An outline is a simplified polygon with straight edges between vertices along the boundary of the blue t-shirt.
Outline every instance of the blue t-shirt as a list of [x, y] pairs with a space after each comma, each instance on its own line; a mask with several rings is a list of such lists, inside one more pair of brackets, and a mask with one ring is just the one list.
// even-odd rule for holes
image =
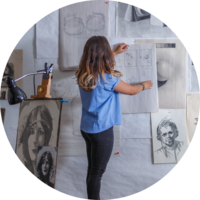
[[118, 92], [115, 92], [114, 89], [120, 81], [120, 78], [116, 78], [114, 75], [111, 79], [111, 75], [105, 73], [104, 75], [106, 80], [108, 83], [105, 82], [101, 76], [100, 80], [100, 84], [98, 79], [97, 81], [97, 87], [90, 92], [86, 91], [85, 91], [80, 87], [79, 86], [80, 92], [80, 94], [82, 102], [82, 110], [81, 127], [80, 125], [81, 130], [82, 130], [87, 133], [98, 133], [108, 129], [113, 126], [116, 125], [121, 125], [122, 121], [122, 117], [121, 106]]

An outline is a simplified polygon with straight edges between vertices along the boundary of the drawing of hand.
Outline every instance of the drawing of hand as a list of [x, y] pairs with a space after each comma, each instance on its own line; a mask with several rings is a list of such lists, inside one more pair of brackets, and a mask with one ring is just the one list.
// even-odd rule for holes
[[145, 87], [144, 90], [151, 89], [152, 85], [153, 87], [153, 82], [152, 84], [151, 80], [147, 81], [142, 82], [142, 85], [143, 83]]
[[113, 50], [113, 55], [116, 56], [118, 54], [123, 53], [126, 49], [127, 51], [127, 49], [129, 45], [125, 44], [126, 43], [121, 43], [121, 45], [120, 43], [114, 51]]

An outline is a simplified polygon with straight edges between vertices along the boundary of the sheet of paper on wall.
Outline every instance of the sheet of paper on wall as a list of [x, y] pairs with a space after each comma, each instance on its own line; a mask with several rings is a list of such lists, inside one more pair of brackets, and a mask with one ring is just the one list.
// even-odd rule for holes
[[188, 73], [189, 77], [188, 76], [189, 80], [189, 91], [192, 92], [199, 92], [199, 83], [197, 75], [193, 61], [192, 61], [190, 56], [188, 54], [188, 60], [189, 74]]
[[136, 44], [149, 43], [155, 43], [156, 45], [157, 72], [158, 84], [159, 108], [182, 109], [186, 109], [186, 68], [187, 62], [186, 60], [187, 52], [184, 46], [179, 39], [154, 39], [152, 40], [136, 40], [135, 42]]
[[186, 122], [186, 110], [184, 109], [178, 109], [176, 110], [161, 110], [160, 109], [158, 113], [151, 113], [151, 124], [152, 130], [153, 146], [153, 150], [154, 164], [169, 163], [177, 163], [182, 157], [187, 149], [188, 145], [187, 129]]
[[153, 26], [150, 22], [150, 18], [151, 14], [142, 9], [128, 4], [117, 2], [116, 5], [116, 36], [119, 37], [143, 38], [177, 38], [177, 37], [169, 27], [157, 26], [155, 26], [155, 21], [155, 20], [151, 22], [153, 23], [154, 21], [154, 25]]
[[[14, 80], [22, 76], [23, 72], [23, 50], [19, 49], [15, 49], [10, 56], [10, 57], [5, 67], [5, 68], [2, 81], [1, 88], [2, 86], [1, 93], [1, 98], [2, 100], [5, 96], [5, 99], [7, 99], [7, 90], [8, 86], [6, 80], [7, 82], [7, 77], [12, 77]], [[23, 89], [23, 80], [20, 80], [16, 82], [17, 86], [18, 86]]]
[[159, 108], [158, 105], [157, 72], [156, 65], [156, 61], [155, 44], [142, 44], [140, 45], [133, 45], [129, 46], [128, 50], [121, 54], [119, 54], [115, 57], [116, 65], [115, 69], [119, 71], [123, 74], [122, 80], [131, 85], [138, 84], [144, 81], [150, 80], [153, 82], [153, 86], [151, 90], [145, 90], [136, 95], [128, 95], [120, 94], [120, 98], [122, 110], [122, 113], [137, 113], [154, 112], [158, 112]]
[[194, 135], [198, 122], [199, 115], [200, 101], [200, 93], [188, 93], [187, 96], [187, 126], [189, 141], [191, 142], [192, 139]]
[[125, 138], [128, 139], [132, 138], [133, 139], [147, 139], [151, 138], [151, 134], [150, 117], [150, 113], [139, 113], [135, 114], [123, 114], [122, 117], [121, 134], [121, 138]]
[[63, 70], [73, 70], [77, 69], [82, 55], [83, 53], [83, 49], [87, 40], [91, 37], [95, 35], [96, 36], [104, 36], [108, 38], [109, 34], [109, 4], [104, 1], [88, 1], [79, 3], [67, 6], [60, 9], [60, 46], [59, 44], [60, 63], [59, 67]]
[[59, 31], [59, 12], [58, 10], [51, 13], [45, 17], [40, 20], [36, 25], [36, 57], [39, 58], [58, 58], [58, 50], [59, 46], [58, 42], [59, 34], [58, 29]]
[[[81, 134], [80, 129], [80, 125], [82, 109], [82, 105], [78, 86], [76, 82], [75, 75], [75, 71], [60, 71], [55, 65], [51, 87], [51, 94], [54, 99], [59, 97], [65, 100], [69, 101], [69, 103], [64, 103], [63, 106], [61, 119], [60, 136], [60, 140], [58, 154], [60, 156], [86, 156], [86, 151], [83, 151], [83, 149], [86, 149], [85, 142]], [[115, 141], [112, 155], [117, 152], [120, 152], [120, 134], [121, 130], [120, 127], [116, 127], [114, 130]]]

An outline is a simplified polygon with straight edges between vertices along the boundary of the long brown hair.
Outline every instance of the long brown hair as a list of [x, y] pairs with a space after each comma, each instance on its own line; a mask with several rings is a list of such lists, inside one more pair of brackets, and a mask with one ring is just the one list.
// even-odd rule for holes
[[114, 74], [115, 77], [121, 77], [122, 75], [119, 71], [115, 70], [114, 71], [115, 60], [112, 51], [108, 42], [106, 38], [102, 36], [94, 36], [87, 40], [84, 48], [82, 57], [80, 62], [79, 67], [75, 74], [77, 79], [77, 83], [83, 90], [88, 91], [92, 91], [97, 85], [97, 76], [99, 81], [100, 81], [100, 76], [102, 76], [105, 82], [107, 82], [105, 79], [104, 73], [111, 74], [111, 78]]

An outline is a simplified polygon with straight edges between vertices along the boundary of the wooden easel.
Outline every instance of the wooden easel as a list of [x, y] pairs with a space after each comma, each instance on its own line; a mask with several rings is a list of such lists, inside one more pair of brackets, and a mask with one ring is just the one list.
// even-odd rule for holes
[[31, 98], [37, 99], [38, 98], [51, 98], [50, 92], [51, 86], [52, 72], [51, 74], [52, 70], [53, 64], [49, 67], [48, 68], [47, 63], [45, 63], [45, 69], [47, 73], [43, 73], [42, 80], [42, 85], [39, 85], [37, 88], [37, 95], [31, 95]]

